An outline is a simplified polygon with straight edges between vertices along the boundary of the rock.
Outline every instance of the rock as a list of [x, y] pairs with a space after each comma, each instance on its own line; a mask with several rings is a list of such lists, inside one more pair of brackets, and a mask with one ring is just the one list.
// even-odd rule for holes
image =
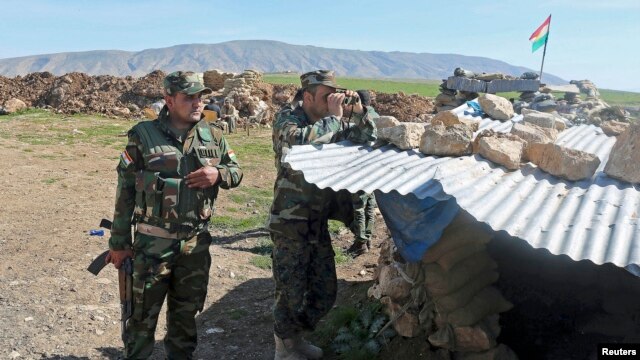
[[125, 117], [130, 115], [131, 113], [131, 112], [128, 108], [120, 107], [116, 107], [112, 108], [112, 113], [116, 116]]
[[522, 156], [527, 145], [527, 142], [513, 135], [511, 137], [505, 136], [482, 137], [479, 141], [479, 149], [478, 153], [485, 158], [493, 162], [503, 166], [511, 170], [519, 169], [520, 167]]
[[411, 284], [404, 280], [400, 275], [397, 269], [392, 265], [381, 267], [378, 279], [380, 291], [383, 296], [388, 296], [395, 301], [403, 299], [410, 295], [411, 288]]
[[448, 156], [459, 156], [471, 154], [472, 150], [471, 143], [473, 136], [473, 130], [464, 124], [457, 124], [447, 128], [443, 125], [436, 125], [428, 126], [420, 141], [420, 152], [427, 155]]
[[629, 126], [631, 124], [622, 122], [611, 120], [613, 121], [607, 121], [601, 124], [600, 126], [604, 133], [609, 136], [617, 136], [624, 132]]
[[600, 164], [600, 160], [596, 155], [581, 151], [567, 148], [553, 144], [534, 144], [529, 145], [527, 152], [527, 158], [543, 170], [553, 175], [574, 181], [591, 178]]
[[636, 123], [631, 125], [622, 133], [618, 136], [615, 144], [612, 149], [607, 163], [603, 171], [608, 175], [620, 180], [632, 183], [640, 183], [640, 150], [640, 123]]
[[529, 123], [515, 123], [511, 129], [511, 133], [517, 136], [528, 143], [553, 143], [557, 140], [558, 131], [554, 128], [545, 128]]
[[431, 124], [435, 125], [439, 123], [447, 127], [458, 124], [464, 124], [472, 129], [473, 133], [478, 130], [479, 123], [475, 121], [459, 117], [454, 112], [450, 111], [443, 111], [436, 114], [431, 120]]
[[379, 116], [378, 118], [374, 118], [374, 123], [375, 123], [378, 130], [385, 128], [397, 126], [401, 124], [394, 116]]
[[105, 278], [100, 278], [95, 281], [99, 284], [108, 285], [112, 283], [113, 282], [109, 279]]
[[100, 329], [96, 329], [95, 331], [96, 335], [103, 335], [104, 333], [104, 331]]
[[367, 292], [367, 296], [370, 298], [379, 299], [382, 297], [382, 292], [380, 286], [376, 284], [375, 284], [369, 288]]
[[561, 119], [553, 114], [538, 111], [529, 109], [522, 109], [523, 118], [523, 122], [533, 124], [545, 128], [554, 128], [560, 131], [564, 130], [566, 126], [565, 122]]
[[10, 360], [11, 359], [15, 359], [21, 356], [21, 354], [16, 351], [12, 351], [9, 355]]
[[512, 104], [506, 99], [502, 97], [490, 94], [483, 94], [477, 99], [483, 111], [487, 114], [492, 118], [496, 120], [506, 121], [510, 119], [514, 116], [514, 112]]
[[21, 100], [16, 98], [14, 98], [7, 100], [4, 104], [4, 108], [7, 113], [14, 113], [21, 110], [26, 109], [27, 107], [26, 103]]
[[229, 275], [230, 278], [233, 279], [237, 276], [235, 274], [234, 272], [230, 272]]
[[215, 328], [210, 328], [206, 330], [206, 334], [212, 334], [223, 333], [225, 332], [224, 329], [217, 327], [213, 327]]
[[395, 145], [402, 150], [407, 150], [417, 148], [420, 146], [420, 140], [425, 130], [424, 124], [420, 123], [412, 123], [406, 122], [394, 127], [384, 128], [379, 130], [379, 136], [381, 140], [385, 140]]
[[27, 317], [23, 320], [26, 322], [29, 322], [34, 320], [34, 318], [32, 317]]

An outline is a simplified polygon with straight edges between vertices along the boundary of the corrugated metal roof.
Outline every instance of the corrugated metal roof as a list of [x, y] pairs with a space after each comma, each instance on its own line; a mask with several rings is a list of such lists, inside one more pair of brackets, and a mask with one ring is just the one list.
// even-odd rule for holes
[[[307, 180], [321, 188], [346, 189], [352, 192], [358, 191], [407, 194], [413, 194], [420, 199], [445, 199], [451, 196], [455, 198], [459, 206], [478, 220], [488, 224], [494, 231], [504, 231], [527, 242], [536, 248], [545, 248], [554, 254], [565, 254], [575, 260], [588, 259], [597, 264], [612, 263], [637, 273], [640, 262], [640, 187], [614, 180], [602, 172], [616, 138], [607, 136], [596, 126], [582, 125], [569, 128], [561, 133], [556, 143], [571, 148], [596, 154], [602, 162], [593, 179], [574, 182], [561, 179], [542, 171], [530, 162], [517, 171], [509, 171], [477, 155], [458, 157], [436, 157], [423, 155], [417, 150], [402, 151], [391, 145], [375, 149], [346, 142], [321, 146], [295, 146], [285, 160], [295, 169], [303, 172]], [[496, 131], [509, 132], [514, 121], [522, 121], [519, 115], [510, 121], [502, 122], [476, 117], [482, 129], [492, 128]], [[463, 112], [473, 110], [464, 106], [453, 110], [462, 116], [473, 118]]]

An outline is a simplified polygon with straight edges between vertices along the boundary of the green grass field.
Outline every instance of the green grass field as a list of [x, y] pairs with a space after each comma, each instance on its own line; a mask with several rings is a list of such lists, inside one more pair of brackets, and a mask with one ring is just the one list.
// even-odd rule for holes
[[[369, 89], [377, 92], [390, 93], [395, 93], [401, 91], [407, 94], [418, 94], [423, 96], [434, 97], [439, 94], [439, 86], [441, 82], [436, 80], [386, 80], [355, 78], [338, 78], [337, 83], [349, 89], [355, 90], [360, 89]], [[640, 106], [640, 93], [603, 89], [599, 89], [603, 100], [611, 105], [628, 106]], [[274, 84], [299, 84], [299, 75], [295, 74], [264, 74], [263, 81]], [[518, 97], [519, 93], [504, 93], [498, 94], [507, 98]]]

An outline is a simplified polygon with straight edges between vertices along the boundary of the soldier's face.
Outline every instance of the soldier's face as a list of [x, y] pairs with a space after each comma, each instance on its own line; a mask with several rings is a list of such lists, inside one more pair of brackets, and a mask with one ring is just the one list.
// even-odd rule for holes
[[304, 102], [308, 102], [309, 106], [307, 111], [311, 112], [314, 117], [321, 118], [327, 116], [329, 113], [327, 99], [328, 95], [335, 92], [335, 89], [324, 85], [319, 85], [316, 91], [315, 96], [310, 93], [305, 93]]
[[188, 95], [183, 93], [178, 93], [174, 96], [169, 96], [165, 97], [166, 103], [169, 109], [169, 112], [172, 120], [178, 124], [182, 123], [187, 124], [200, 121], [200, 120], [204, 105], [201, 98], [202, 94], [200, 93], [192, 95]]

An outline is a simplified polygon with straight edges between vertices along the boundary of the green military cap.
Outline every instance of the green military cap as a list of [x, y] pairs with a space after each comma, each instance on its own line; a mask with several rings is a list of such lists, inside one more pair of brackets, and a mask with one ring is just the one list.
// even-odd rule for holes
[[165, 90], [168, 95], [174, 95], [179, 92], [189, 95], [193, 95], [201, 92], [205, 94], [209, 94], [213, 91], [204, 85], [200, 77], [195, 73], [190, 71], [186, 72], [181, 71], [177, 71], [169, 74], [165, 77], [163, 83]]
[[302, 88], [306, 88], [310, 86], [319, 84], [327, 86], [334, 88], [340, 88], [335, 81], [335, 76], [333, 71], [329, 70], [317, 70], [308, 72], [300, 76]]

